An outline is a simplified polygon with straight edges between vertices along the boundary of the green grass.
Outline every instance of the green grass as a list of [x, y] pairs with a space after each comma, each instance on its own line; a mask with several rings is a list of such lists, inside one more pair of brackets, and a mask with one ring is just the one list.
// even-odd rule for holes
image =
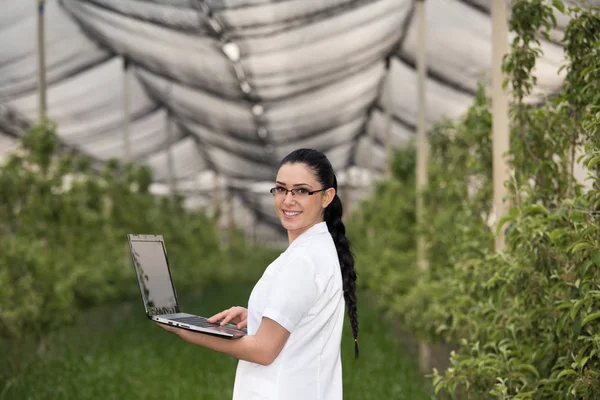
[[[5, 343], [0, 350], [6, 357], [0, 358], [0, 399], [78, 399], [150, 399], [226, 399], [231, 397], [237, 360], [186, 343], [149, 322], [143, 314], [140, 300], [116, 306], [99, 308], [48, 338], [44, 355], [37, 355], [32, 344], [15, 346]], [[362, 303], [359, 308], [361, 331], [360, 340], [361, 358], [355, 363], [353, 359], [353, 345], [350, 332], [347, 325], [342, 344], [345, 400], [391, 399], [429, 399], [426, 381], [419, 375], [415, 360], [406, 357], [407, 350], [396, 340], [389, 323], [382, 320], [376, 310]], [[245, 286], [209, 287], [200, 295], [180, 295], [185, 310], [205, 315], [230, 306], [246, 304], [251, 287]]]

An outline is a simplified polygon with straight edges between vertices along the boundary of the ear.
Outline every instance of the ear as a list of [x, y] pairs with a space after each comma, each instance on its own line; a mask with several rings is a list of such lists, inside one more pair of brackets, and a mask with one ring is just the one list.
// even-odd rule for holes
[[330, 188], [325, 191], [323, 196], [322, 199], [322, 208], [324, 209], [332, 202], [335, 197], [336, 193], [336, 191], [334, 188]]

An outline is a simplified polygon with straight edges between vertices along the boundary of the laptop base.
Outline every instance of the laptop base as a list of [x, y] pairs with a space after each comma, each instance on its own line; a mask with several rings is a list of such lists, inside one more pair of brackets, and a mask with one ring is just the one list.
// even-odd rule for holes
[[164, 324], [174, 326], [195, 332], [213, 335], [219, 337], [227, 339], [236, 339], [245, 336], [247, 333], [245, 329], [241, 330], [234, 325], [228, 324], [221, 326], [217, 323], [209, 323], [206, 318], [186, 313], [178, 313], [174, 314], [168, 314], [149, 316], [151, 320]]

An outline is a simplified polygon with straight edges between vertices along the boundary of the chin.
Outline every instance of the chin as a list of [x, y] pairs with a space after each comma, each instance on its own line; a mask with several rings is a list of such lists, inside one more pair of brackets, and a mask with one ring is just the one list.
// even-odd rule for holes
[[293, 231], [302, 228], [305, 224], [305, 222], [301, 219], [295, 221], [291, 221], [285, 218], [284, 216], [280, 215], [280, 222], [281, 224], [285, 229], [289, 231]]
[[280, 221], [280, 222], [285, 229], [291, 231], [298, 229], [302, 226], [298, 223], [294, 221], [295, 222], [284, 220], [286, 219], [281, 218]]

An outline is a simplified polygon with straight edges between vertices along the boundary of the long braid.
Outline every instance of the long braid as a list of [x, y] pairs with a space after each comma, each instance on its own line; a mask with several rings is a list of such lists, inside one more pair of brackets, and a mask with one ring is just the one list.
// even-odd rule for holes
[[337, 194], [337, 180], [331, 164], [327, 158], [322, 152], [311, 149], [298, 149], [289, 154], [282, 160], [281, 165], [288, 163], [302, 163], [311, 168], [324, 188], [332, 188], [336, 190], [336, 194], [333, 200], [327, 207], [324, 212], [324, 219], [335, 244], [341, 269], [343, 284], [343, 292], [348, 315], [350, 321], [355, 347], [355, 360], [359, 355], [358, 338], [359, 328], [357, 312], [356, 282], [357, 276], [354, 266], [355, 260], [350, 248], [350, 243], [346, 235], [346, 230], [342, 221], [343, 209], [341, 200]]
[[[359, 358], [358, 335], [359, 331], [357, 309], [356, 284], [357, 275], [354, 266], [355, 261], [354, 256], [350, 248], [350, 243], [346, 235], [346, 231], [345, 226], [342, 221], [343, 207], [341, 200], [337, 194], [334, 199], [326, 209], [324, 219], [326, 223], [334, 241], [338, 255], [342, 274], [344, 297], [351, 326], [355, 347], [355, 359]], [[334, 176], [334, 188], [337, 188], [337, 182]]]

